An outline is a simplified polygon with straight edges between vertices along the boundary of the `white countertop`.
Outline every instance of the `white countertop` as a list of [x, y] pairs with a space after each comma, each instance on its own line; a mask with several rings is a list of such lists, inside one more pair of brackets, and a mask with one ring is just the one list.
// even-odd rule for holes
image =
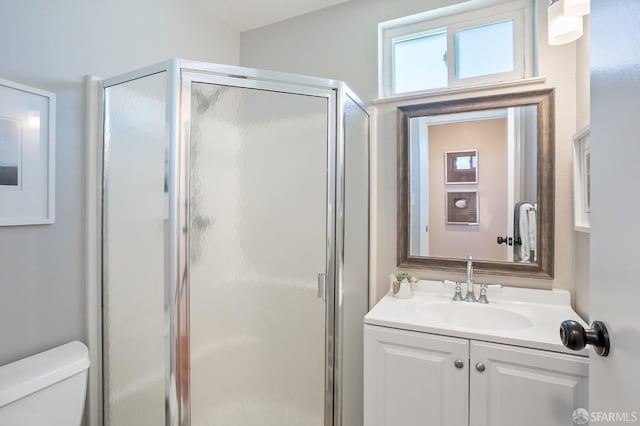
[[[563, 347], [559, 335], [559, 327], [563, 320], [576, 320], [586, 328], [586, 324], [570, 306], [570, 293], [565, 290], [539, 290], [510, 287], [490, 286], [487, 291], [488, 305], [461, 301], [453, 302], [454, 284], [450, 282], [430, 281], [419, 281], [414, 287], [414, 296], [409, 299], [395, 298], [388, 292], [365, 317], [365, 324], [429, 333], [559, 352], [588, 357], [588, 350], [574, 351]], [[462, 284], [462, 295], [465, 295], [466, 284]], [[492, 320], [493, 316], [505, 319], [499, 321]]]

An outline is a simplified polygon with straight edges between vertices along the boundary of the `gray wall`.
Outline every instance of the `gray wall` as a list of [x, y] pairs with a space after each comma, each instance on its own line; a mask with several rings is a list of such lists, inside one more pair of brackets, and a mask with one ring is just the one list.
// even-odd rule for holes
[[3, 1], [0, 18], [0, 78], [25, 84], [56, 93], [57, 97], [56, 172], [56, 223], [52, 225], [9, 227], [0, 227], [0, 360], [0, 364], [76, 339], [85, 340], [86, 296], [84, 273], [85, 258], [84, 175], [84, 75], [91, 74], [107, 77], [177, 56], [192, 59], [236, 64], [238, 60], [239, 37], [236, 32], [205, 19], [206, 15], [191, 2], [126, 0], [110, 1], [31, 0], [27, 1]]
[[[455, 3], [459, 0], [353, 0], [348, 2], [258, 29], [241, 33], [241, 65], [337, 78], [346, 81], [367, 103], [377, 97], [377, 63], [378, 23], [384, 21]], [[539, 75], [546, 77], [545, 83], [517, 89], [503, 89], [481, 92], [488, 94], [553, 87], [556, 91], [556, 195], [555, 203], [556, 225], [555, 247], [556, 261], [554, 280], [515, 279], [508, 277], [478, 276], [478, 280], [517, 286], [574, 290], [574, 256], [571, 177], [571, 138], [576, 128], [576, 43], [559, 46], [549, 46], [547, 42], [547, 2], [538, 1], [539, 36], [537, 40], [539, 51], [538, 61]], [[377, 104], [377, 139], [373, 154], [375, 164], [373, 169], [372, 274], [373, 302], [377, 301], [388, 289], [388, 274], [397, 270], [396, 261], [396, 107], [403, 102]], [[421, 278], [442, 279], [463, 279], [463, 274], [448, 274], [430, 270], [409, 270]], [[479, 95], [469, 93], [461, 95], [445, 95], [410, 101], [405, 104]]]
[[377, 97], [377, 50], [378, 37], [377, 24], [380, 22], [462, 2], [462, 0], [352, 0], [341, 4], [254, 30], [241, 33], [241, 53], [240, 60], [242, 65], [339, 79], [344, 81], [365, 101], [369, 101]]

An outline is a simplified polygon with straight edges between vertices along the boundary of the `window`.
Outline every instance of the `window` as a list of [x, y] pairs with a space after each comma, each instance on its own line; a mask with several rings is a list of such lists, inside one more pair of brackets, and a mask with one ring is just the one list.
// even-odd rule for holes
[[460, 79], [514, 71], [515, 67], [514, 60], [514, 20], [508, 20], [478, 27], [461, 30], [455, 33], [454, 48], [456, 55], [456, 78]]
[[492, 0], [474, 0], [467, 2], [379, 24], [380, 56], [380, 78], [379, 91], [381, 97], [420, 91], [442, 89], [482, 83], [521, 79], [534, 76], [533, 21], [533, 0], [519, 0], [486, 6]]
[[[433, 33], [394, 41], [393, 46], [394, 77], [393, 85], [395, 93], [399, 93], [445, 87], [447, 86], [447, 66], [446, 62], [447, 44], [447, 38], [445, 30]], [[416, 73], [415, 70], [422, 70]]]

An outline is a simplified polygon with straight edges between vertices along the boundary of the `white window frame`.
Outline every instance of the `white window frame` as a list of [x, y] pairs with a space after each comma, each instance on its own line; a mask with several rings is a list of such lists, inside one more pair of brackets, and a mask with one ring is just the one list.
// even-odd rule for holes
[[[431, 28], [425, 31], [421, 31], [417, 33], [412, 33], [392, 38], [390, 41], [389, 52], [391, 58], [390, 61], [391, 68], [390, 69], [390, 75], [391, 81], [389, 82], [391, 89], [390, 94], [396, 94], [395, 87], [395, 77], [394, 73], [395, 67], [393, 66], [395, 63], [395, 50], [392, 46], [396, 43], [398, 43], [445, 33], [447, 36], [447, 53], [449, 50], [449, 45], [450, 41], [448, 36], [446, 27]], [[433, 90], [444, 89], [448, 86], [442, 86]], [[399, 92], [404, 94], [410, 92]]]
[[[506, 2], [499, 0], [475, 0], [385, 22], [379, 24], [379, 94], [380, 98], [426, 92], [442, 91], [448, 89], [506, 81], [520, 80], [537, 75], [537, 69], [535, 47], [535, 8], [536, 0], [517, 0]], [[514, 25], [514, 71], [459, 79], [456, 75], [455, 62], [455, 33], [460, 30], [469, 29], [506, 21], [512, 20]], [[394, 43], [447, 31], [447, 54], [448, 86], [411, 92], [395, 93], [394, 82]]]

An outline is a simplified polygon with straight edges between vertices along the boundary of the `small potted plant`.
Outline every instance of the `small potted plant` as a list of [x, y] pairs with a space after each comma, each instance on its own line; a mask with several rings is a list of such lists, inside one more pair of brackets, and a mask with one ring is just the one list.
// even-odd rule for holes
[[391, 274], [389, 277], [391, 282], [391, 286], [392, 292], [394, 297], [406, 299], [413, 297], [413, 285], [419, 280], [414, 276], [413, 276], [408, 273], [402, 272], [397, 274]]

